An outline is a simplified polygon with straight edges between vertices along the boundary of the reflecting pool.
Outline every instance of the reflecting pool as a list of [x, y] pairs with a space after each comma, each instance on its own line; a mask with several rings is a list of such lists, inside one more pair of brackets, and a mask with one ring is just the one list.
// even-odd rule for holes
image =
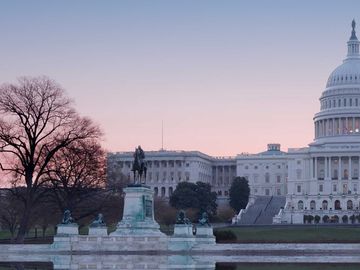
[[246, 269], [257, 270], [301, 270], [336, 270], [345, 269], [347, 270], [360, 269], [360, 256], [337, 256], [333, 255], [327, 256], [270, 256], [272, 255], [264, 256], [236, 255], [232, 256], [216, 255], [211, 256], [207, 255], [197, 255], [193, 256], [185, 255], [162, 255], [158, 254], [136, 255], [103, 255], [99, 254], [77, 255], [21, 254], [13, 254], [10, 256], [0, 256], [0, 270], [11, 269], [36, 270], [95, 269], [187, 269], [210, 270], [242, 270]]

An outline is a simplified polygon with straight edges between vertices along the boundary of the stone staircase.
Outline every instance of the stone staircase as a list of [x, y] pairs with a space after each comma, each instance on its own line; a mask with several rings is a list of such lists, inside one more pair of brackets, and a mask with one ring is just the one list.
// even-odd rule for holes
[[255, 201], [254, 204], [250, 206], [240, 219], [237, 224], [242, 225], [259, 224], [263, 225], [272, 224], [272, 219], [279, 211], [281, 207], [284, 207], [286, 199], [284, 196], [258, 196]]

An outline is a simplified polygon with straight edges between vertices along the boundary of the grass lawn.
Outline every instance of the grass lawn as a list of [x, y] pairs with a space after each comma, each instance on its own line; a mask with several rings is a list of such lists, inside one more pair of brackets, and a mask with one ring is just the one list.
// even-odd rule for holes
[[256, 270], [289, 270], [287, 269], [296, 270], [344, 270], [342, 269], [351, 270], [359, 270], [360, 266], [359, 264], [286, 264], [288, 263], [283, 264], [277, 263], [273, 264], [263, 263], [250, 263], [228, 264], [222, 264], [220, 263], [216, 265], [216, 270], [249, 270], [247, 269]]
[[216, 229], [220, 231], [231, 231], [235, 234], [237, 238], [236, 242], [241, 243], [253, 243], [260, 242], [271, 243], [269, 242], [278, 243], [298, 242], [301, 243], [318, 243], [322, 242], [331, 243], [360, 243], [360, 227], [330, 227], [326, 226], [292, 227], [288, 226], [280, 227], [269, 227], [231, 227]]

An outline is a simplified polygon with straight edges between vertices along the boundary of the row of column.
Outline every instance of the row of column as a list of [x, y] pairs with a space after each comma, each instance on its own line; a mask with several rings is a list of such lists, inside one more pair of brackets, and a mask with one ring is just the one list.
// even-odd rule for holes
[[[355, 174], [356, 179], [360, 179], [359, 177], [360, 167], [360, 156], [355, 157], [351, 156], [344, 157], [340, 156], [336, 157], [313, 157], [310, 165], [313, 179], [325, 178], [336, 179], [353, 179], [353, 173], [356, 169], [357, 175]], [[337, 175], [332, 175], [332, 161], [335, 161], [336, 159], [338, 163], [337, 166]], [[324, 160], [324, 175], [320, 175], [321, 167], [319, 171], [320, 160]], [[352, 160], [357, 160], [357, 164], [354, 164], [356, 168], [353, 168]], [[348, 161], [347, 166], [341, 162], [347, 159]]]
[[344, 135], [360, 133], [360, 118], [358, 117], [346, 117], [344, 118], [335, 118], [329, 119], [319, 120], [315, 122], [315, 136], [316, 138], [320, 137], [338, 135]]
[[[236, 167], [231, 165], [224, 165], [222, 166], [214, 166], [213, 169], [213, 179], [212, 184], [215, 185], [217, 184], [219, 186], [226, 184], [228, 184], [229, 185], [231, 180], [236, 176]], [[227, 168], [228, 169], [225, 175], [225, 168]], [[225, 179], [227, 180], [225, 184]], [[221, 168], [221, 171], [218, 169]], [[221, 176], [221, 180], [220, 178]]]

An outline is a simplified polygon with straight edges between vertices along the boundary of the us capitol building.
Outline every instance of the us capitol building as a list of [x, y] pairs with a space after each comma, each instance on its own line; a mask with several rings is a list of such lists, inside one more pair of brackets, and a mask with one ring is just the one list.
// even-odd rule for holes
[[[228, 201], [228, 193], [232, 180], [237, 176], [245, 177], [249, 183], [252, 201], [261, 196], [286, 196], [286, 202], [283, 208], [273, 219], [273, 223], [304, 223], [304, 215], [319, 216], [322, 223], [325, 216], [332, 217], [337, 215], [340, 223], [343, 216], [358, 215], [360, 199], [358, 193], [360, 186], [359, 172], [360, 168], [360, 60], [359, 47], [360, 43], [355, 33], [355, 21], [353, 21], [351, 35], [347, 45], [348, 50], [345, 60], [330, 75], [325, 88], [320, 97], [320, 111], [313, 117], [315, 134], [314, 141], [307, 147], [299, 149], [290, 149], [286, 152], [281, 151], [279, 144], [269, 144], [266, 151], [256, 154], [242, 154], [232, 157], [213, 157], [197, 151], [146, 151], [146, 157], [148, 169], [147, 183], [154, 191], [157, 196], [169, 197], [175, 189], [177, 184], [182, 181], [195, 182], [200, 181], [210, 183], [213, 190], [217, 192], [220, 203]], [[108, 175], [112, 177], [122, 177], [132, 181], [131, 166], [134, 152], [108, 153]]]

